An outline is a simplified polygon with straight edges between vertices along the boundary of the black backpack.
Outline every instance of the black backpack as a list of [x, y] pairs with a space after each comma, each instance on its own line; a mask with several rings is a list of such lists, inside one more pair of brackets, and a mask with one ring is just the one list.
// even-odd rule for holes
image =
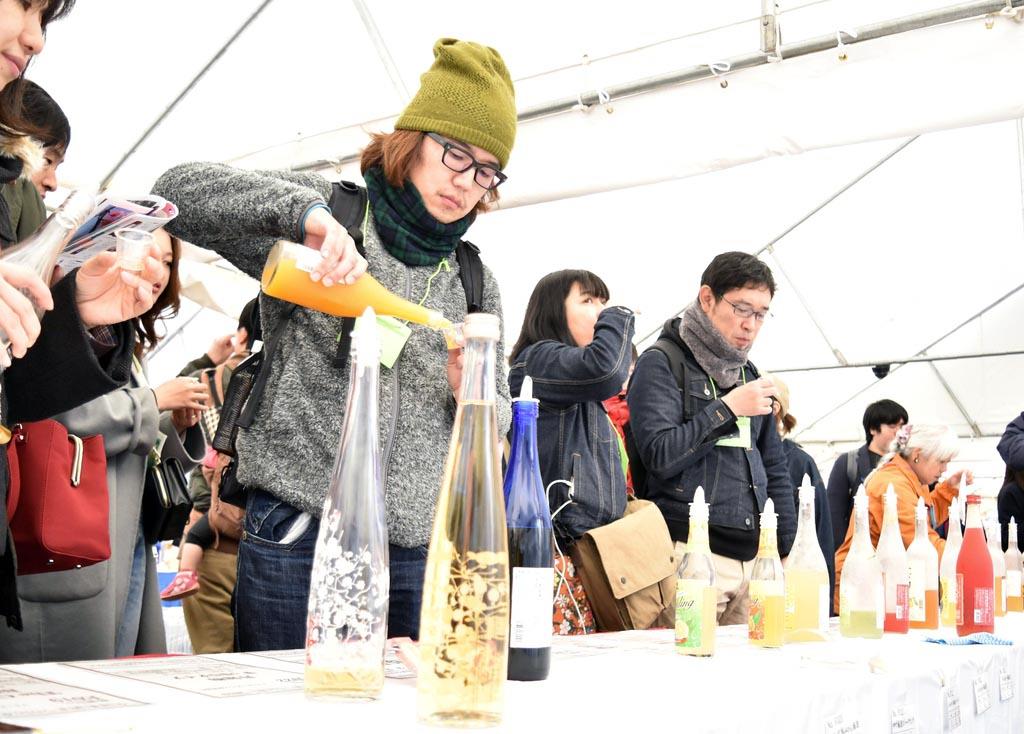
[[[663, 353], [667, 358], [684, 406], [684, 420], [690, 420], [695, 412], [692, 398], [686, 388], [688, 381], [687, 361], [683, 350], [677, 342], [667, 337], [661, 337], [645, 351], [657, 350]], [[637, 498], [643, 499], [647, 498], [647, 472], [644, 465], [631, 428], [630, 421], [623, 426], [624, 440], [634, 493]]]

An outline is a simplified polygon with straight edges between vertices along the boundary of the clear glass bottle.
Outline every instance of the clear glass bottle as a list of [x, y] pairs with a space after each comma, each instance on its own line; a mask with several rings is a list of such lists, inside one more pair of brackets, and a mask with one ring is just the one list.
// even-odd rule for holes
[[785, 627], [785, 582], [783, 566], [779, 556], [777, 544], [777, 515], [774, 510], [773, 500], [768, 498], [760, 517], [760, 536], [758, 552], [751, 573], [749, 585], [748, 638], [756, 646], [773, 648], [782, 646]]
[[495, 400], [496, 345], [500, 328], [497, 316], [475, 312], [467, 316], [464, 329], [465, 345], [460, 395], [444, 476], [441, 485], [426, 567], [420, 629], [421, 659], [418, 672], [418, 718], [429, 725], [484, 726], [500, 723], [503, 712], [503, 696], [508, 664], [509, 598], [508, 547], [502, 488], [500, 437], [498, 433]]
[[1007, 609], [1007, 601], [1006, 566], [1004, 554], [1001, 547], [1000, 533], [998, 524], [994, 521], [987, 525], [987, 542], [993, 565], [994, 599], [994, 613], [996, 617], [1005, 616]]
[[379, 368], [380, 346], [374, 311], [368, 307], [352, 333], [350, 379], [341, 438], [321, 519], [311, 575], [307, 625], [305, 688], [307, 696], [367, 699], [377, 698], [383, 686], [389, 591], [389, 554], [378, 434]]
[[885, 593], [885, 609], [884, 632], [906, 633], [909, 628], [909, 578], [907, 553], [900, 532], [897, 511], [897, 499], [893, 485], [890, 483], [885, 494], [883, 522], [877, 547], [877, 555], [882, 568]]
[[959, 502], [954, 500], [950, 505], [949, 512], [947, 536], [940, 562], [940, 624], [945, 627], [954, 627], [957, 623], [958, 588], [957, 579], [957, 563], [963, 540], [963, 532], [960, 519]]
[[883, 632], [885, 608], [884, 603], [884, 587], [881, 567], [871, 542], [868, 513], [868, 499], [862, 484], [854, 499], [854, 532], [849, 551], [842, 569], [840, 580], [839, 608], [840, 614], [840, 632], [845, 637], [881, 638]]
[[964, 636], [977, 632], [993, 632], [995, 600], [992, 557], [987, 547], [981, 521], [980, 498], [977, 494], [969, 494], [966, 501], [967, 510], [964, 537], [957, 561], [958, 598], [957, 617], [957, 635]]
[[542, 680], [547, 678], [550, 669], [554, 575], [552, 547], [552, 521], [540, 471], [537, 444], [537, 420], [540, 402], [532, 398], [532, 379], [526, 375], [518, 398], [513, 399], [513, 421], [509, 460], [504, 485], [508, 538], [511, 589], [508, 679], [513, 680]]
[[[0, 254], [0, 261], [23, 267], [38, 275], [45, 284], [49, 285], [58, 257], [79, 227], [85, 222], [95, 205], [95, 196], [82, 191], [73, 191], [36, 232], [20, 242], [9, 247]], [[9, 350], [10, 341], [6, 333], [0, 327], [0, 349]], [[35, 307], [36, 315], [41, 317], [43, 312], [41, 308]]]
[[908, 613], [909, 627], [917, 629], [938, 629], [938, 553], [930, 541], [928, 531], [928, 510], [920, 496], [915, 511], [915, 538], [907, 549], [909, 582], [908, 593]]
[[697, 487], [689, 511], [689, 523], [686, 549], [677, 572], [675, 628], [676, 651], [681, 654], [710, 657], [714, 652], [717, 621], [717, 590], [715, 584], [715, 572], [711, 557], [708, 526], [709, 518], [709, 505], [705, 502], [703, 487]]
[[799, 507], [797, 531], [793, 546], [784, 563], [786, 580], [785, 589], [785, 636], [787, 642], [815, 641], [827, 639], [830, 593], [827, 566], [817, 537], [814, 506], [815, 488], [807, 476], [798, 491]]
[[1022, 595], [1022, 577], [1024, 577], [1024, 566], [1018, 546], [1017, 525], [1016, 521], [1011, 518], [1008, 524], [1008, 538], [1007, 549], [1004, 554], [1006, 570], [1006, 610], [1017, 612], [1024, 611], [1024, 595]]

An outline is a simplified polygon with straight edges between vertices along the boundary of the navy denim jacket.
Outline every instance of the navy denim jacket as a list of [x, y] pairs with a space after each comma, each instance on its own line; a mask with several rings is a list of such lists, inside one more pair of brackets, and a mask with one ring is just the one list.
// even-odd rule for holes
[[[573, 502], [560, 511], [553, 521], [559, 537], [576, 539], [589, 530], [620, 518], [625, 510], [626, 490], [619, 450], [619, 440], [601, 402], [620, 391], [629, 371], [634, 323], [633, 312], [620, 306], [603, 310], [596, 323], [594, 341], [586, 347], [576, 347], [550, 340], [533, 343], [514, 358], [509, 375], [510, 390], [513, 397], [518, 396], [525, 375], [532, 377], [534, 395], [540, 402], [538, 421], [538, 450], [541, 473], [545, 486], [557, 479], [572, 480], [574, 489]], [[553, 513], [568, 499], [568, 488], [562, 483], [550, 488], [549, 503]]]
[[[710, 510], [710, 537], [713, 552], [740, 560], [749, 560], [757, 553], [759, 516], [768, 497], [772, 497], [778, 517], [778, 543], [780, 554], [787, 555], [795, 537], [796, 525], [792, 483], [775, 422], [771, 416], [751, 416], [751, 449], [716, 446], [716, 441], [736, 431], [736, 417], [720, 397], [729, 391], [718, 388], [718, 399], [708, 377], [679, 337], [678, 318], [667, 323], [660, 336], [671, 338], [682, 346], [688, 362], [689, 384], [685, 387], [693, 403], [693, 418], [685, 421], [683, 400], [665, 354], [657, 350], [644, 351], [635, 368], [627, 394], [632, 432], [647, 472], [647, 497], [660, 507], [674, 540], [686, 540], [689, 526], [689, 504], [698, 485], [703, 487]], [[757, 372], [747, 363], [747, 380], [752, 379]]]

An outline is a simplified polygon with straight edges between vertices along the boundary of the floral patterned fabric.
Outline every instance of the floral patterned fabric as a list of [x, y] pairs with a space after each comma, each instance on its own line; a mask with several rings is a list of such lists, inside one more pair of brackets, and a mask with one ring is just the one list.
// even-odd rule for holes
[[556, 553], [554, 562], [555, 570], [554, 582], [555, 586], [553, 618], [553, 634], [558, 635], [578, 635], [595, 633], [596, 627], [592, 611], [581, 581], [570, 558]]

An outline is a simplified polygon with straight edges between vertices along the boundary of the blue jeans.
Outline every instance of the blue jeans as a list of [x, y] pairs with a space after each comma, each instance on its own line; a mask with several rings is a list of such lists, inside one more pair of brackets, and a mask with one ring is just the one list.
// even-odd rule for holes
[[[305, 646], [307, 611], [311, 573], [319, 523], [315, 518], [298, 538], [286, 544], [280, 543], [302, 512], [264, 491], [249, 489], [243, 535], [239, 548], [237, 583], [235, 592], [236, 646], [241, 651], [297, 649]], [[409, 636], [417, 639], [427, 550], [425, 546], [409, 549], [390, 545], [390, 594], [388, 637]]]

